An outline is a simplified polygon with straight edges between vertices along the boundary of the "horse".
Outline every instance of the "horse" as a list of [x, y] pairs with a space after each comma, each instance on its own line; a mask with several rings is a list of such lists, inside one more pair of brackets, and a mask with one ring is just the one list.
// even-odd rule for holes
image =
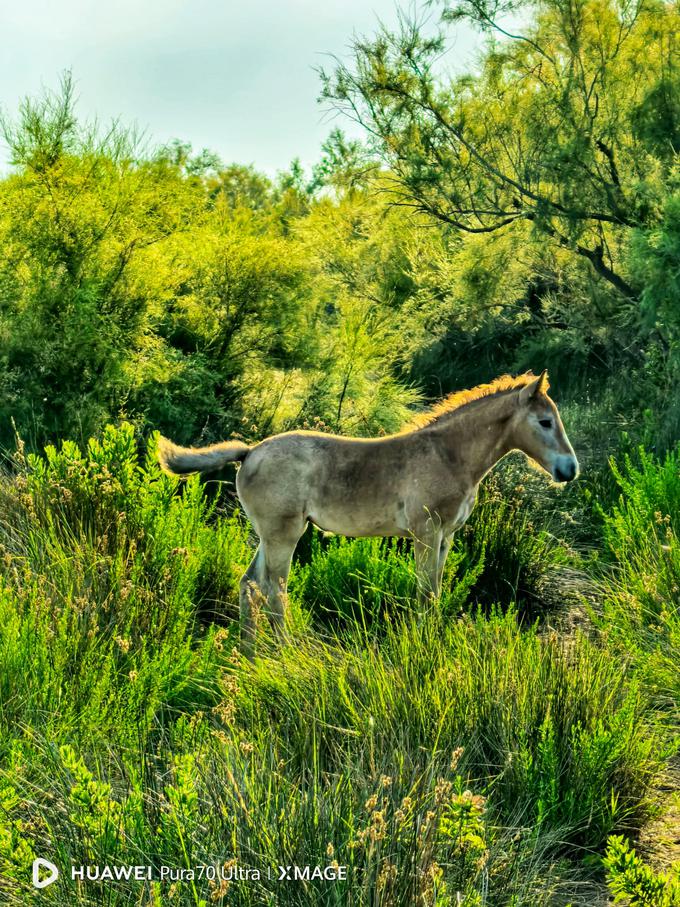
[[240, 615], [241, 651], [250, 659], [255, 654], [255, 594], [261, 597], [277, 640], [286, 638], [286, 589], [293, 553], [309, 522], [322, 530], [351, 537], [411, 537], [414, 549], [419, 603], [439, 596], [444, 567], [454, 534], [471, 515], [482, 479], [509, 451], [519, 450], [545, 470], [557, 484], [576, 479], [580, 467], [555, 404], [548, 395], [549, 381], [545, 370], [537, 377], [530, 372], [514, 377], [506, 375], [466, 391], [454, 392], [398, 433], [378, 438], [360, 438], [308, 431], [292, 431], [275, 435], [251, 446], [236, 439], [200, 448], [181, 448], [161, 436], [158, 446], [159, 462], [166, 472], [183, 476], [215, 470], [230, 462], [240, 463], [236, 479], [237, 495], [259, 539], [259, 546], [240, 583]]

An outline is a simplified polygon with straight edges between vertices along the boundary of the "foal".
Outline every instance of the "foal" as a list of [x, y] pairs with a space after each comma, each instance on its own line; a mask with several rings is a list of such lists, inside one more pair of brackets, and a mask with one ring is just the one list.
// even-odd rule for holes
[[579, 466], [555, 405], [547, 394], [549, 386], [546, 371], [539, 375], [504, 376], [486, 385], [451, 395], [401, 433], [378, 439], [351, 438], [300, 430], [273, 436], [251, 447], [239, 441], [229, 441], [203, 448], [180, 448], [162, 437], [159, 442], [159, 458], [164, 470], [180, 475], [217, 469], [229, 461], [241, 462], [236, 481], [238, 497], [261, 542], [242, 579], [240, 589], [241, 643], [243, 653], [252, 658], [256, 631], [251, 594], [258, 588], [267, 602], [269, 619], [279, 639], [285, 635], [286, 586], [294, 550], [309, 521], [326, 531], [349, 536], [396, 536], [413, 538], [420, 599], [439, 595], [444, 566], [455, 531], [464, 524], [473, 508], [481, 479], [508, 452], [518, 449], [539, 463], [557, 483], [575, 479]]

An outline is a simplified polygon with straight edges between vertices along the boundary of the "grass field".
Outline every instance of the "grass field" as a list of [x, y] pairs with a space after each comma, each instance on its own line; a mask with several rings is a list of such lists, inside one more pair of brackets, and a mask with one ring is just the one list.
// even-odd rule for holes
[[[511, 463], [492, 478], [449, 560], [441, 603], [416, 615], [413, 568], [406, 545], [389, 541], [305, 537], [291, 582], [292, 643], [278, 653], [261, 626], [261, 656], [251, 666], [236, 651], [237, 582], [253, 544], [245, 519], [193, 479], [182, 485], [158, 471], [152, 443], [141, 463], [133, 430], [123, 424], [81, 450], [69, 442], [40, 456], [17, 453], [0, 486], [0, 896], [4, 904], [89, 905], [444, 905], [529, 907], [606, 904], [609, 897], [640, 907], [668, 907], [680, 903], [680, 889], [671, 867], [677, 824], [666, 822], [667, 846], [657, 846], [647, 832], [669, 817], [668, 778], [674, 764], [680, 712], [680, 452], [659, 462], [643, 451], [633, 452], [568, 492], [560, 492], [522, 464]], [[222, 868], [221, 876], [114, 883], [70, 879], [71, 864]], [[62, 869], [58, 882], [39, 892], [31, 886], [31, 864], [40, 855]], [[279, 866], [320, 866], [332, 879], [277, 880]]]

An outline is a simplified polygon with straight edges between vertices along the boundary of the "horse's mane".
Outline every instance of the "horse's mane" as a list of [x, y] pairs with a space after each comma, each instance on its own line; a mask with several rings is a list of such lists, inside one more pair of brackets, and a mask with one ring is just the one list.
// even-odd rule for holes
[[433, 424], [443, 417], [468, 405], [487, 397], [497, 395], [504, 395], [512, 391], [520, 389], [536, 380], [537, 376], [528, 372], [518, 376], [503, 375], [486, 384], [481, 384], [473, 388], [452, 392], [427, 410], [416, 415], [410, 422], [407, 428], [411, 429], [424, 427]]

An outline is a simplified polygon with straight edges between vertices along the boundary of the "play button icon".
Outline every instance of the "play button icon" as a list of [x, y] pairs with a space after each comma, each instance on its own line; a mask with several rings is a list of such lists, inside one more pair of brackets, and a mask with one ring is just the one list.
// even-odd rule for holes
[[[32, 878], [33, 886], [38, 889], [42, 889], [47, 887], [58, 879], [59, 873], [57, 866], [47, 860], [40, 858], [36, 858], [33, 863], [32, 872]], [[46, 876], [45, 872], [49, 873]]]

